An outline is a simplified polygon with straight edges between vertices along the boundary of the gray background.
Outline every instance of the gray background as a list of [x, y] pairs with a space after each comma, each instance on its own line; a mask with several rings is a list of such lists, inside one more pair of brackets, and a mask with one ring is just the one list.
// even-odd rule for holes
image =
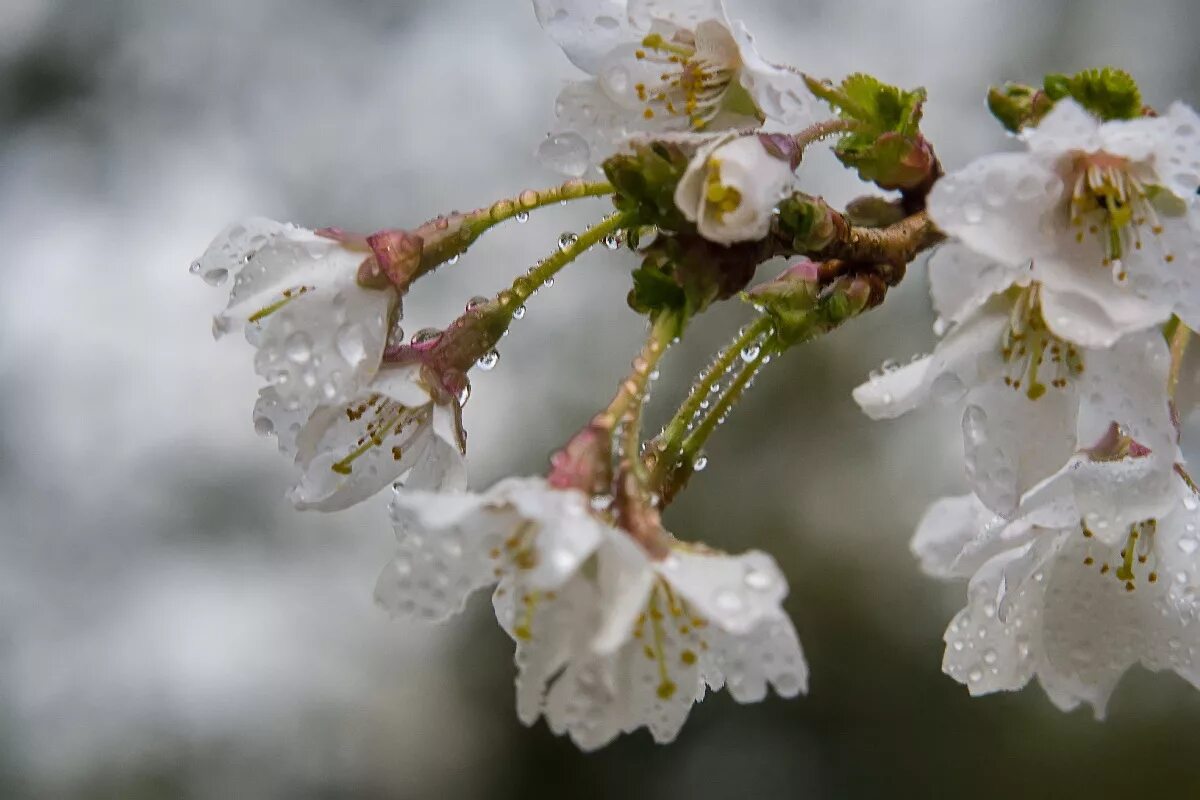
[[[1106, 724], [1055, 711], [1037, 689], [977, 701], [939, 671], [942, 630], [965, 593], [921, 578], [906, 543], [927, 501], [963, 487], [955, 415], [930, 412], [892, 424], [870, 424], [854, 408], [848, 391], [881, 361], [929, 348], [931, 315], [921, 266], [887, 304], [848, 329], [774, 363], [710, 447], [711, 463], [666, 518], [677, 534], [732, 549], [763, 546], [776, 553], [793, 586], [788, 601], [813, 670], [810, 697], [741, 708], [721, 694], [696, 707], [677, 744], [661, 749], [642, 731], [592, 756], [514, 718], [511, 649], [480, 596], [458, 622], [437, 629], [387, 620], [370, 602], [374, 578], [392, 549], [382, 499], [336, 517], [296, 514], [282, 498], [289, 469], [249, 423], [256, 382], [242, 341], [211, 342], [208, 319], [224, 297], [187, 273], [188, 264], [224, 224], [247, 213], [362, 230], [415, 223], [445, 209], [473, 207], [555, 179], [532, 158], [570, 65], [541, 33], [525, 0], [0, 0], [0, 705], [0, 797], [708, 797], [1200, 796], [1200, 696], [1176, 677], [1135, 671], [1120, 686]], [[1111, 62], [1132, 69], [1155, 105], [1179, 96], [1196, 105], [1200, 8], [1194, 2], [732, 0], [769, 56], [833, 78], [858, 69], [930, 89], [927, 130], [949, 168], [1006, 142], [981, 103], [986, 83]], [[607, 400], [633, 353], [642, 325], [623, 305], [632, 256], [592, 253], [537, 298], [503, 344], [499, 368], [478, 378], [467, 411], [474, 484], [543, 469], [547, 453]], [[605, 209], [590, 200], [504, 228], [412, 293], [408, 329], [447, 322], [472, 294], [489, 294]], [[651, 416], [663, 419], [696, 368], [747, 316], [732, 304], [705, 317], [665, 367]], [[843, 202], [863, 188], [823, 157], [804, 170], [811, 189]]]

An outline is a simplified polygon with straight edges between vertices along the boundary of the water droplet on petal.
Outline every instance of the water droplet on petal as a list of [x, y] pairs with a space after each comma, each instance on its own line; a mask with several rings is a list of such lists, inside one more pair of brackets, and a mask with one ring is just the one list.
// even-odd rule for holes
[[366, 352], [363, 329], [358, 323], [349, 323], [340, 327], [336, 334], [335, 342], [338, 352], [345, 361], [354, 367], [366, 358]]
[[211, 286], [218, 286], [226, 281], [229, 275], [228, 270], [221, 268], [208, 271], [202, 275], [202, 279]]
[[295, 331], [287, 337], [284, 343], [284, 347], [286, 355], [290, 360], [298, 364], [306, 363], [311, 358], [312, 352], [312, 343], [310, 337], [302, 331]]
[[771, 588], [774, 584], [774, 579], [768, 572], [757, 569], [749, 569], [744, 576], [744, 581], [748, 587], [756, 591], [765, 591]]
[[191, 274], [198, 275], [201, 269], [201, 265], [199, 261], [193, 261], [189, 267], [189, 271]]
[[735, 613], [741, 610], [744, 606], [744, 601], [741, 595], [737, 592], [731, 589], [722, 589], [715, 594], [714, 598], [714, 602], [718, 609], [728, 613]]

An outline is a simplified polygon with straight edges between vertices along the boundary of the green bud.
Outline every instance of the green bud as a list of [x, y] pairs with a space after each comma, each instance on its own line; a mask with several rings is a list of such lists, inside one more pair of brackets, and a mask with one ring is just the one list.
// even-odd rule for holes
[[1046, 76], [1046, 92], [1056, 99], [1069, 96], [1085, 108], [1103, 120], [1132, 119], [1143, 115], [1143, 103], [1138, 85], [1129, 73], [1110, 67], [1087, 69], [1071, 77], [1053, 74]]
[[1002, 87], [991, 87], [988, 93], [987, 102], [989, 110], [1009, 131], [1015, 133], [1027, 127], [1036, 126], [1045, 115], [1053, 108], [1054, 100], [1052, 93], [1048, 90], [1044, 91], [1023, 84], [1007, 83]]
[[907, 216], [902, 206], [899, 202], [872, 195], [857, 198], [851, 201], [846, 207], [844, 214], [851, 224], [862, 227], [884, 227], [901, 221]]
[[821, 250], [829, 245], [836, 236], [836, 229], [833, 220], [833, 210], [821, 199], [801, 193], [796, 193], [780, 202], [778, 207], [777, 224], [780, 233], [792, 243], [792, 249], [798, 252], [809, 252]]
[[677, 143], [655, 141], [636, 144], [633, 152], [614, 155], [604, 162], [603, 169], [609, 181], [615, 188], [614, 203], [619, 210], [634, 214], [638, 225], [653, 225], [665, 230], [690, 230], [691, 226], [677, 207], [674, 200], [675, 190], [688, 165], [691, 156], [690, 149]]

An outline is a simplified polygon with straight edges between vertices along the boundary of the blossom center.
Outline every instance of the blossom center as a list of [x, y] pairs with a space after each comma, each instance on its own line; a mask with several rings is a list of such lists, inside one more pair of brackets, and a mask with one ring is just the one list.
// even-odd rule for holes
[[[1101, 152], [1076, 155], [1071, 163], [1072, 189], [1068, 204], [1070, 224], [1076, 229], [1075, 238], [1077, 243], [1083, 244], [1087, 235], [1098, 239], [1103, 255], [1101, 265], [1115, 269], [1118, 280], [1126, 280], [1127, 274], [1120, 262], [1130, 250], [1139, 251], [1144, 247], [1143, 231], [1147, 231], [1157, 240], [1163, 232], [1163, 226], [1155, 208], [1154, 198], [1162, 190], [1138, 177], [1136, 168], [1127, 159]], [[1175, 255], [1166, 251], [1160, 242], [1163, 262], [1171, 263]]]
[[1002, 336], [1001, 353], [1007, 368], [1004, 380], [1006, 385], [1018, 391], [1023, 390], [1030, 400], [1037, 400], [1047, 393], [1047, 378], [1050, 388], [1065, 389], [1071, 380], [1079, 376], [1084, 370], [1083, 357], [1074, 345], [1055, 336], [1045, 325], [1040, 306], [1040, 284], [1035, 282], [1019, 290], [1012, 308], [1009, 323]]
[[[407, 427], [420, 416], [417, 411], [385, 398], [376, 392], [364, 401], [346, 407], [344, 412], [349, 422], [356, 423], [366, 419], [362, 433], [356, 440], [354, 446], [344, 458], [331, 465], [331, 470], [339, 474], [347, 475], [352, 473], [355, 461], [374, 449], [383, 447], [390, 437], [402, 436]], [[404, 457], [404, 449], [399, 444], [390, 447], [392, 458], [397, 461]]]
[[[708, 650], [708, 645], [700, 633], [708, 625], [707, 621], [689, 609], [685, 601], [677, 597], [665, 580], [659, 577], [654, 585], [644, 611], [637, 619], [633, 633], [634, 638], [642, 643], [643, 654], [649, 660], [655, 662], [658, 675], [657, 696], [664, 700], [672, 698], [679, 687], [673, 679], [674, 669], [693, 667], [699, 659], [698, 651]], [[670, 645], [676, 642], [681, 643], [677, 656], [670, 652]]]
[[642, 40], [642, 49], [636, 50], [636, 58], [663, 67], [657, 82], [649, 84], [641, 82], [634, 86], [639, 100], [645, 105], [643, 116], [651, 120], [659, 113], [686, 118], [691, 129], [703, 130], [718, 114], [738, 68], [737, 63], [729, 63], [713, 55], [700, 52], [694, 44], [682, 40], [688, 37], [679, 35], [669, 41], [660, 34], [650, 34]]
[[741, 206], [742, 196], [737, 189], [722, 183], [721, 174], [721, 161], [714, 157], [710, 157], [707, 163], [705, 189], [705, 198], [707, 202], [708, 209], [718, 222], [722, 221], [726, 215], [735, 211]]
[[[1124, 544], [1115, 558], [1111, 558], [1111, 551], [1100, 555], [1098, 568], [1101, 575], [1111, 575], [1124, 584], [1126, 591], [1130, 592], [1135, 591], [1140, 572], [1150, 584], [1158, 581], [1153, 545], [1157, 527], [1157, 519], [1150, 519], [1132, 525], [1128, 530]], [[1084, 566], [1097, 566], [1097, 556], [1091, 552], [1095, 534], [1082, 522], [1081, 531], [1084, 538], [1089, 541], [1088, 553], [1084, 559]]]

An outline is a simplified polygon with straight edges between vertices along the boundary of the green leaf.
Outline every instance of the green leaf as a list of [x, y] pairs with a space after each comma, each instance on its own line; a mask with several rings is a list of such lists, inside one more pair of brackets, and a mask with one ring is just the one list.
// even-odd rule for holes
[[1056, 101], [1069, 97], [1102, 120], [1131, 119], [1142, 116], [1143, 104], [1138, 85], [1128, 72], [1110, 67], [1087, 69], [1072, 76], [1056, 73], [1046, 75], [1044, 81], [1045, 94], [1051, 99]]
[[687, 304], [686, 294], [672, 276], [665, 273], [655, 266], [644, 265], [633, 272], [633, 288], [629, 296], [629, 305], [638, 313], [647, 313], [664, 310], [683, 310]]

